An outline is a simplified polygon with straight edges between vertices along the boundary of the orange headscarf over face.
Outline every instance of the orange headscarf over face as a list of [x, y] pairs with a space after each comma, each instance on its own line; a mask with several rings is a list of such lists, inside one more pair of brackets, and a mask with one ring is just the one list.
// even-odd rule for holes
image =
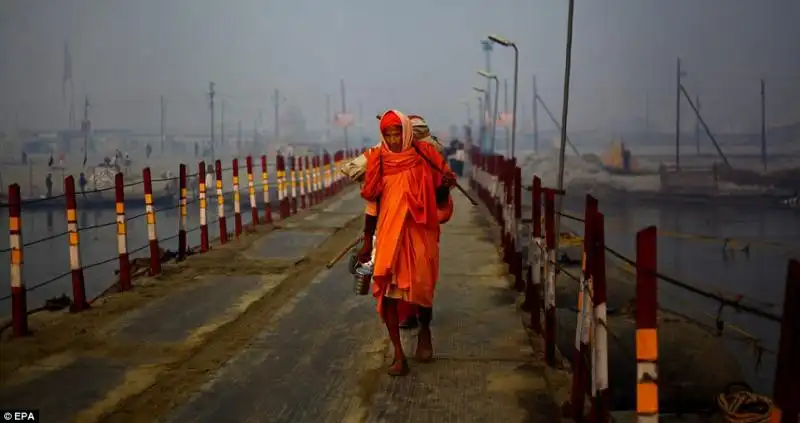
[[[417, 148], [412, 148], [413, 138], [413, 133], [410, 120], [403, 114], [396, 110], [389, 110], [382, 117], [380, 122], [381, 134], [381, 147], [367, 153], [367, 166], [365, 174], [365, 182], [361, 191], [362, 197], [368, 201], [378, 201], [384, 189], [384, 178], [401, 173], [406, 173], [400, 188], [406, 192], [407, 205], [410, 213], [418, 223], [438, 221], [436, 217], [436, 206], [434, 188], [441, 183], [441, 175], [431, 169], [429, 164], [420, 156], [420, 152], [430, 158], [431, 152], [416, 151], [421, 147], [420, 143], [413, 143]], [[396, 153], [390, 150], [386, 141], [383, 136], [383, 130], [389, 127], [398, 125], [402, 126], [402, 150]]]

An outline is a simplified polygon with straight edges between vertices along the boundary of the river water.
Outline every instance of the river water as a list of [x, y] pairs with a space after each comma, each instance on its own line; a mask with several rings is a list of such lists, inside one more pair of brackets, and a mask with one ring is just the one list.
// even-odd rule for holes
[[[728, 297], [742, 294], [744, 303], [780, 316], [782, 310], [788, 260], [800, 258], [800, 212], [791, 209], [724, 206], [704, 204], [685, 204], [631, 201], [636, 194], [625, 200], [598, 198], [600, 211], [604, 214], [606, 245], [635, 260], [635, 232], [654, 224], [659, 231], [658, 254], [659, 272], [711, 292], [720, 293]], [[775, 368], [775, 356], [767, 352], [759, 362], [753, 346], [739, 341], [744, 337], [729, 325], [734, 325], [760, 340], [765, 349], [776, 350], [779, 336], [779, 324], [729, 309], [724, 309], [721, 316], [728, 326], [725, 330], [730, 351], [740, 363], [743, 375], [751, 386], [762, 392], [771, 392]], [[662, 307], [679, 312], [708, 325], [714, 326], [719, 304], [659, 280], [659, 303]], [[573, 192], [564, 202], [564, 212], [583, 217], [585, 198]], [[564, 229], [583, 234], [583, 223], [561, 218]], [[525, 213], [530, 213], [531, 199], [529, 193], [523, 200]], [[726, 238], [732, 239], [731, 246], [723, 250]], [[623, 306], [611, 303], [610, 308]], [[742, 250], [749, 245], [749, 253]], [[533, 175], [525, 175], [526, 181]]]

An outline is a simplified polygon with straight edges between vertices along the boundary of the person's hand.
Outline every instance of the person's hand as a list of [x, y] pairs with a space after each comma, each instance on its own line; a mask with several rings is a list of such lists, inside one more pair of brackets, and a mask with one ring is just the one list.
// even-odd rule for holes
[[361, 263], [365, 263], [370, 262], [373, 248], [372, 237], [367, 238], [363, 239], [361, 248], [358, 254], [358, 261]]
[[449, 188], [455, 186], [457, 181], [456, 178], [455, 174], [451, 172], [448, 172], [443, 174], [442, 181], [442, 185], [446, 186]]

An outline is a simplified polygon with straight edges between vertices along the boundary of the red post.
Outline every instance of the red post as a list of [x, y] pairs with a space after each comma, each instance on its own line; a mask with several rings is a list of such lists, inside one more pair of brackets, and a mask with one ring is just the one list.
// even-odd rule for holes
[[124, 178], [123, 174], [118, 172], [115, 176], [115, 191], [117, 238], [119, 259], [119, 291], [126, 291], [132, 288], [129, 256], [127, 248], [127, 227], [125, 214], [124, 193]]
[[290, 168], [290, 174], [289, 178], [290, 186], [291, 202], [290, 200], [291, 208], [291, 215], [297, 214], [298, 206], [297, 179], [296, 158], [293, 156], [289, 156]]
[[261, 158], [262, 180], [263, 195], [265, 216], [265, 223], [269, 224], [272, 223], [272, 217], [269, 181], [267, 165], [267, 159], [266, 155], [262, 155]]
[[521, 200], [522, 192], [522, 181], [521, 170], [517, 165], [514, 168], [513, 197], [513, 213], [514, 223], [512, 231], [513, 251], [514, 251], [513, 264], [516, 291], [521, 293], [525, 291], [525, 280], [523, 276], [523, 265], [522, 254], [519, 242], [521, 221], [522, 217], [522, 204]]
[[310, 158], [306, 155], [304, 157], [305, 167], [304, 165], [305, 173], [305, 193], [306, 203], [309, 208], [313, 203], [312, 172], [312, 170]]
[[183, 260], [186, 258], [187, 242], [187, 233], [186, 228], [187, 220], [187, 170], [185, 164], [180, 164], [179, 169], [180, 211], [180, 216], [178, 238], [178, 260]]
[[593, 340], [592, 369], [592, 398], [591, 421], [598, 423], [607, 423], [609, 419], [609, 387], [608, 362], [607, 299], [606, 264], [604, 234], [604, 215], [599, 212], [594, 212], [594, 249], [590, 252], [593, 256], [592, 267], [593, 295], [595, 306], [595, 322], [593, 326], [594, 333]]
[[157, 236], [155, 211], [153, 205], [151, 171], [149, 167], [143, 168], [143, 182], [145, 197], [145, 207], [151, 263], [151, 276], [159, 275], [161, 271], [160, 254], [160, 250]]
[[340, 155], [340, 151], [335, 151], [332, 158], [331, 171], [331, 189], [330, 196], [335, 195], [338, 191], [338, 174]]
[[251, 223], [254, 227], [259, 224], [259, 215], [256, 201], [252, 157], [248, 155], [246, 158], [246, 165], [248, 184], [248, 195], [250, 204], [251, 214]]
[[21, 197], [19, 185], [15, 183], [8, 186], [9, 198], [9, 244], [11, 249], [10, 254], [10, 277], [12, 309], [12, 327], [13, 335], [17, 337], [30, 334], [28, 327], [28, 319], [25, 281], [23, 275], [23, 246], [21, 208]]
[[593, 310], [591, 294], [592, 290], [592, 279], [594, 259], [593, 253], [596, 240], [595, 228], [597, 208], [597, 200], [587, 193], [586, 200], [584, 222], [584, 235], [581, 282], [578, 291], [578, 315], [576, 328], [572, 370], [573, 374], [571, 397], [572, 411], [571, 417], [577, 421], [583, 420], [584, 403], [587, 384], [591, 373], [589, 344]]
[[657, 364], [658, 360], [657, 311], [658, 304], [657, 297], [657, 230], [655, 226], [651, 226], [638, 232], [636, 239], [636, 309], [635, 313], [636, 325], [637, 392], [636, 407], [637, 415], [640, 420], [646, 418], [657, 415], [659, 411], [658, 378]]
[[331, 159], [330, 154], [326, 152], [323, 157], [324, 169], [324, 175], [323, 173], [324, 181], [324, 185], [323, 198], [328, 198], [331, 194], [331, 187], [332, 183], [331, 176]]
[[297, 158], [298, 170], [298, 187], [300, 204], [299, 206], [301, 210], [306, 208], [305, 175], [304, 158], [301, 156]]
[[218, 219], [219, 225], [220, 243], [223, 244], [227, 243], [228, 239], [224, 203], [224, 196], [222, 174], [222, 168], [220, 159], [215, 161], [216, 190], [218, 207]]
[[89, 304], [86, 298], [86, 294], [84, 276], [80, 256], [79, 229], [77, 219], [77, 212], [74, 179], [72, 175], [64, 177], [64, 191], [66, 200], [67, 228], [68, 234], [70, 263], [73, 297], [73, 302], [70, 308], [70, 312], [78, 312], [89, 308]]
[[531, 314], [530, 319], [530, 325], [537, 333], [542, 334], [541, 317], [541, 300], [543, 273], [542, 259], [544, 248], [542, 241], [541, 224], [541, 208], [542, 204], [541, 197], [541, 181], [538, 176], [534, 176], [532, 183], [532, 208], [531, 233], [532, 239], [529, 247], [530, 265], [528, 269], [528, 287], [526, 293], [526, 302]]
[[545, 339], [546, 349], [545, 354], [546, 362], [551, 366], [555, 366], [556, 362], [555, 358], [556, 328], [555, 299], [555, 282], [557, 273], [555, 251], [557, 238], [555, 232], [555, 209], [554, 192], [549, 189], [545, 191], [545, 233], [547, 249], [547, 257], [545, 263], [547, 274], [545, 301]]
[[237, 158], [232, 159], [232, 170], [233, 192], [234, 214], [235, 234], [236, 238], [240, 238], [242, 231], [242, 225], [240, 199], [239, 170], [239, 163]]
[[207, 192], [208, 188], [206, 185], [206, 179], [207, 171], [204, 160], [198, 163], [198, 188], [199, 210], [200, 234], [200, 250], [202, 254], [209, 250], [209, 236], [207, 224]]
[[287, 194], [286, 165], [284, 156], [278, 155], [276, 160], [277, 162], [277, 175], [278, 191], [279, 209], [280, 219], [282, 220], [288, 218], [291, 210], [290, 201]]
[[784, 423], [797, 423], [800, 412], [800, 364], [800, 356], [800, 263], [796, 260], [790, 260], [788, 266], [781, 327], [781, 331], [777, 361], [773, 395], [780, 414], [773, 421]]
[[317, 196], [317, 171], [319, 168], [319, 163], [317, 163], [317, 156], [311, 156], [311, 173], [309, 179], [309, 181], [311, 188], [309, 188], [308, 196], [309, 200], [308, 203], [313, 206], [319, 202]]

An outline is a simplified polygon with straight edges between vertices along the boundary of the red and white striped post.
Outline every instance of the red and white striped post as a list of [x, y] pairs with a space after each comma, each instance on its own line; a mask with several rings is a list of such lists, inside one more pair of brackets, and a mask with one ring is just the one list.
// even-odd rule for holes
[[306, 202], [305, 180], [305, 176], [304, 157], [300, 156], [301, 157], [297, 157], [298, 169], [298, 179], [299, 191], [300, 209], [304, 209], [307, 207]]
[[330, 153], [324, 153], [323, 162], [324, 171], [323, 174], [323, 198], [328, 198], [331, 194], [331, 187], [332, 183], [331, 178], [331, 162]]
[[500, 219], [503, 230], [502, 237], [504, 248], [504, 260], [508, 266], [511, 262], [510, 257], [510, 230], [509, 226], [510, 220], [509, 212], [511, 207], [510, 186], [509, 180], [510, 168], [510, 160], [506, 160], [505, 158], [501, 158], [500, 190], [502, 203], [500, 213]]
[[322, 162], [322, 158], [318, 154], [315, 158], [316, 165], [315, 166], [315, 174], [316, 186], [315, 191], [316, 203], [321, 203], [323, 200], [323, 181]]
[[84, 277], [80, 254], [79, 229], [77, 219], [77, 205], [75, 191], [74, 177], [70, 175], [64, 178], [64, 190], [66, 201], [67, 228], [69, 248], [69, 255], [73, 297], [73, 301], [70, 307], [70, 312], [78, 312], [89, 308], [89, 304], [86, 298], [86, 294]]
[[604, 234], [604, 215], [599, 212], [594, 212], [594, 246], [592, 267], [593, 295], [595, 306], [595, 321], [593, 325], [592, 360], [592, 407], [591, 412], [592, 422], [605, 423], [609, 422], [609, 384], [608, 363], [607, 302], [606, 266]]
[[320, 180], [321, 182], [320, 173], [320, 168], [321, 164], [319, 155], [315, 155], [312, 159], [313, 173], [313, 194], [314, 204], [319, 204], [321, 200], [320, 197]]
[[531, 229], [531, 241], [529, 251], [528, 286], [527, 294], [528, 306], [531, 314], [530, 321], [530, 325], [538, 334], [542, 334], [541, 317], [541, 299], [543, 272], [542, 259], [544, 248], [542, 240], [541, 213], [542, 200], [541, 181], [538, 176], [534, 176], [532, 183], [532, 206]]
[[237, 158], [232, 159], [232, 176], [234, 216], [234, 227], [235, 237], [237, 238], [241, 237], [242, 229], [241, 208], [240, 203], [239, 168], [239, 163]]
[[29, 335], [26, 291], [25, 282], [23, 276], [24, 261], [23, 254], [22, 224], [21, 211], [21, 197], [19, 185], [15, 183], [8, 186], [9, 199], [8, 201], [9, 215], [10, 279], [12, 310], [12, 329], [14, 337]]
[[514, 254], [513, 259], [513, 266], [516, 290], [521, 293], [525, 291], [525, 280], [523, 276], [523, 264], [520, 239], [520, 229], [522, 217], [522, 183], [521, 168], [515, 165], [514, 170], [513, 193], [513, 215], [512, 236], [513, 250]]
[[291, 213], [290, 201], [287, 194], [286, 165], [284, 156], [279, 154], [276, 159], [278, 192], [279, 209], [280, 219], [282, 220], [288, 218]]
[[226, 221], [224, 205], [224, 194], [223, 190], [222, 167], [220, 160], [215, 160], [216, 189], [218, 208], [218, 216], [220, 239], [220, 244], [226, 244], [228, 240], [228, 237]]
[[313, 173], [309, 156], [304, 156], [305, 166], [305, 178], [306, 188], [307, 206], [309, 207], [314, 204], [313, 200], [312, 177]]
[[555, 233], [555, 194], [553, 190], [545, 189], [545, 234], [547, 250], [545, 262], [546, 273], [547, 277], [545, 287], [545, 354], [546, 362], [551, 366], [556, 366], [556, 361], [555, 353], [556, 333], [555, 294], [555, 286], [557, 273], [555, 251], [557, 236]]
[[149, 167], [143, 168], [143, 183], [145, 198], [145, 207], [149, 246], [150, 250], [151, 273], [152, 277], [161, 273], [160, 250], [157, 236], [155, 211], [153, 205], [152, 184], [151, 171]]
[[289, 156], [290, 176], [289, 175], [290, 191], [291, 198], [290, 203], [291, 208], [290, 212], [292, 216], [297, 213], [298, 204], [297, 191], [297, 183], [296, 162], [296, 158], [293, 156]]
[[339, 189], [339, 165], [341, 158], [341, 151], [336, 151], [333, 155], [333, 160], [331, 172], [331, 183], [332, 187], [331, 191], [331, 195], [337, 194]]
[[248, 191], [251, 213], [251, 223], [254, 227], [259, 224], [259, 216], [256, 199], [254, 182], [253, 169], [252, 157], [248, 155], [246, 158], [246, 165], [248, 184]]
[[309, 206], [317, 205], [316, 178], [316, 173], [317, 169], [316, 160], [316, 156], [312, 156], [309, 158], [307, 158], [308, 169], [308, 176], [307, 180], [308, 188]]
[[209, 236], [207, 224], [207, 190], [206, 181], [207, 171], [204, 160], [198, 163], [198, 191], [200, 234], [200, 250], [202, 254], [209, 250]]
[[186, 258], [187, 250], [187, 172], [186, 165], [181, 163], [179, 167], [179, 177], [180, 201], [179, 206], [180, 212], [178, 238], [178, 260], [183, 260]]
[[118, 172], [115, 176], [115, 191], [117, 240], [119, 260], [119, 290], [123, 292], [132, 289], [129, 256], [127, 246], [127, 227], [125, 214], [124, 193], [124, 178], [123, 174]]
[[654, 423], [659, 421], [658, 367], [657, 369], [658, 355], [657, 312], [658, 303], [657, 298], [657, 230], [655, 226], [651, 226], [638, 232], [636, 238], [636, 310], [635, 314], [636, 328], [637, 387], [636, 410], [638, 423]]
[[575, 339], [573, 355], [573, 375], [571, 396], [572, 412], [571, 417], [576, 420], [583, 420], [583, 415], [586, 389], [591, 370], [590, 365], [590, 334], [592, 330], [593, 314], [594, 310], [592, 302], [594, 254], [595, 244], [595, 215], [598, 209], [597, 200], [587, 193], [586, 200], [584, 222], [584, 234], [582, 258], [582, 271], [580, 277], [577, 302], [577, 313]]
[[266, 155], [262, 155], [261, 159], [262, 181], [263, 197], [265, 213], [265, 223], [269, 224], [272, 223], [272, 214], [271, 207], [270, 190]]

